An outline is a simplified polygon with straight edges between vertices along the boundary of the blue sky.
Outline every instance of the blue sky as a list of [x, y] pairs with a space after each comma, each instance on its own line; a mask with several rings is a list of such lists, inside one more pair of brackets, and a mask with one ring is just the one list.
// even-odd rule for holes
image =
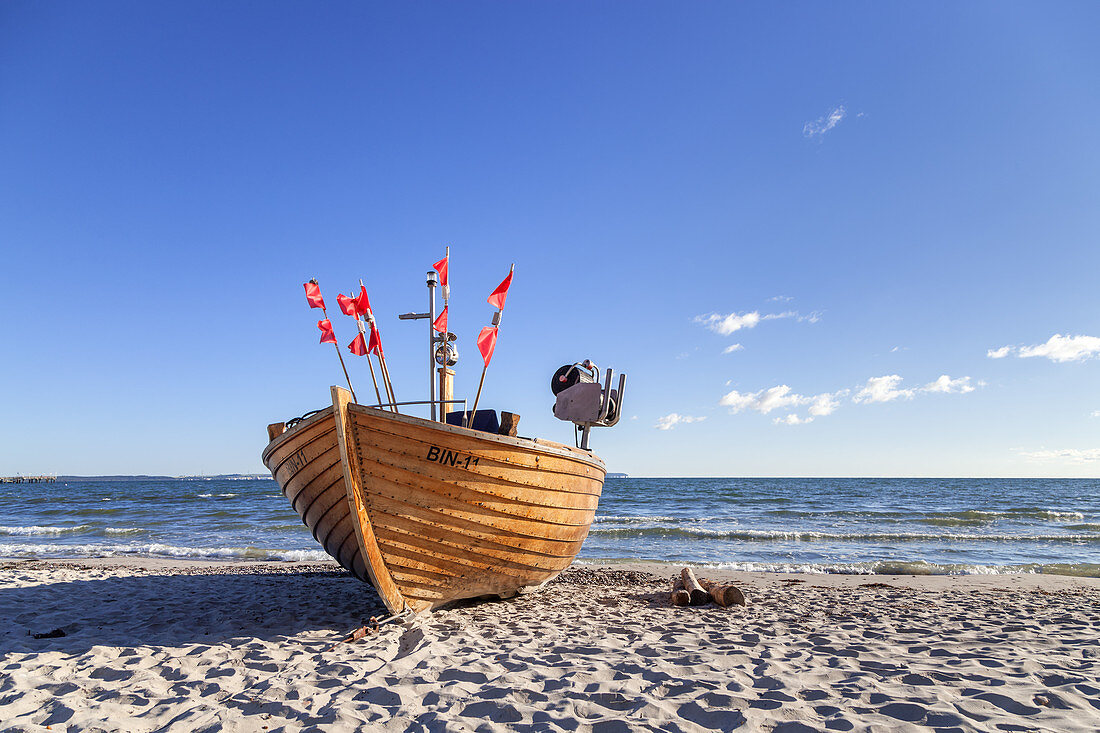
[[[395, 318], [425, 305], [425, 269], [452, 246], [452, 328], [460, 337], [457, 393], [472, 396], [480, 372], [474, 339], [493, 311], [483, 300], [515, 261], [516, 276], [482, 405], [522, 413], [521, 433], [570, 442], [571, 429], [550, 415], [549, 377], [560, 364], [587, 357], [629, 373], [625, 418], [592, 441], [611, 469], [638, 475], [886, 475], [1095, 476], [1100, 474], [1100, 138], [1094, 130], [1100, 115], [1100, 6], [1089, 3], [445, 3], [5, 2], [0, 9], [0, 240], [5, 276], [0, 295], [0, 401], [6, 412], [0, 473], [258, 473], [267, 424], [322, 406], [342, 376], [331, 347], [321, 345], [300, 284], [316, 276], [331, 306], [363, 278], [377, 310], [399, 400], [424, 397], [424, 328]], [[356, 332], [350, 318], [331, 313], [342, 345]], [[367, 365], [348, 356], [356, 386], [367, 392]]]

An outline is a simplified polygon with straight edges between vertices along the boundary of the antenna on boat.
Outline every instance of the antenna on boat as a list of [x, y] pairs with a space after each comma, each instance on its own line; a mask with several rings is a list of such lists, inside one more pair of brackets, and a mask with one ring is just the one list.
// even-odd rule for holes
[[435, 304], [435, 289], [438, 283], [436, 270], [432, 269], [426, 272], [426, 280], [429, 296], [429, 308], [427, 313], [405, 313], [398, 316], [402, 320], [411, 320], [428, 319], [429, 341], [429, 372], [430, 394], [430, 419], [438, 422], [437, 409], [435, 365], [435, 350], [437, 340], [434, 323], [436, 319]]
[[437, 418], [436, 386], [435, 379], [435, 344], [436, 338], [434, 324], [436, 317], [435, 289], [437, 285], [437, 272], [433, 269], [426, 272], [426, 282], [429, 293], [429, 374], [431, 407], [430, 412], [431, 420], [436, 422]]

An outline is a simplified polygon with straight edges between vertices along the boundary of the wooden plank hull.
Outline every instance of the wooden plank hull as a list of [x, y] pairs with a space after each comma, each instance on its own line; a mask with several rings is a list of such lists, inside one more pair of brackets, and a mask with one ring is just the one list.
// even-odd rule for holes
[[493, 435], [353, 404], [345, 390], [333, 388], [334, 405], [272, 440], [262, 457], [292, 505], [326, 551], [355, 576], [374, 585], [392, 612], [429, 610], [460, 599], [491, 595], [508, 596], [551, 580], [570, 564], [587, 536], [606, 476], [603, 462], [592, 453], [547, 441]]

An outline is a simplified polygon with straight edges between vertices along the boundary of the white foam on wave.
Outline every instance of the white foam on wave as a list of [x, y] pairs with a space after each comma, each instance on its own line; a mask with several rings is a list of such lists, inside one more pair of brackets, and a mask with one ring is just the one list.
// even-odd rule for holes
[[25, 558], [44, 557], [163, 557], [200, 559], [291, 561], [323, 561], [330, 558], [323, 550], [301, 550], [274, 548], [240, 547], [224, 547], [204, 548], [168, 545], [160, 543], [120, 545], [100, 544], [24, 544], [0, 543], [0, 556]]
[[596, 527], [591, 530], [591, 535], [629, 536], [654, 536], [755, 541], [867, 541], [884, 542], [929, 541], [1041, 542], [1100, 542], [1100, 534], [1002, 534], [957, 532], [952, 533], [892, 532], [862, 532], [840, 533], [815, 531], [734, 529], [729, 530], [700, 527], [674, 528], [652, 526], [635, 528], [613, 527]]
[[694, 521], [690, 518], [666, 516], [601, 515], [597, 515], [594, 520], [597, 523], [625, 523], [629, 524], [651, 522], [669, 522]]
[[1024, 574], [1048, 574], [1093, 577], [1100, 577], [1100, 564], [1088, 563], [1030, 563], [1003, 565], [971, 564], [940, 564], [918, 561], [884, 560], [846, 563], [840, 562], [782, 562], [738, 561], [689, 561], [649, 560], [634, 558], [578, 558], [573, 564], [587, 566], [632, 563], [655, 563], [677, 569], [686, 565], [709, 569], [755, 572], [812, 574], [883, 575], [991, 575]]
[[88, 529], [88, 525], [78, 525], [76, 526], [0, 526], [0, 535], [17, 536], [50, 535], [58, 535], [83, 531]]

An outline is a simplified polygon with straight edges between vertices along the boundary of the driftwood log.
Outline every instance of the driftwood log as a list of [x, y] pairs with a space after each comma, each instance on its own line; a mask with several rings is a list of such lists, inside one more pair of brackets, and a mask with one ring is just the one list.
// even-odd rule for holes
[[681, 576], [685, 589], [690, 593], [690, 605], [702, 605], [710, 602], [710, 595], [702, 586], [699, 582], [691, 569], [685, 567], [681, 572]]
[[742, 591], [734, 585], [717, 583], [704, 580], [702, 584], [706, 589], [716, 604], [722, 607], [727, 607], [731, 605], [747, 605], [746, 599]]
[[673, 581], [671, 596], [671, 601], [674, 606], [685, 606], [689, 605], [691, 598], [690, 593], [684, 589], [683, 583], [681, 577], [676, 577]]

